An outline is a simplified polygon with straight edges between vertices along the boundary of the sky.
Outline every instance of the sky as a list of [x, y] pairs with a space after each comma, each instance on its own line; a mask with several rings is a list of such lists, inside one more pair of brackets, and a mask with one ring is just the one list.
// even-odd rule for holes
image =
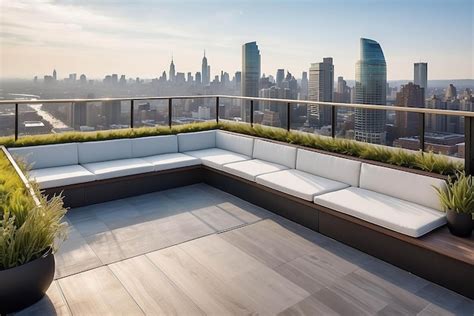
[[172, 55], [178, 72], [200, 72], [202, 55], [205, 49], [213, 77], [223, 69], [232, 75], [241, 69], [241, 45], [250, 41], [257, 41], [261, 53], [262, 73], [275, 76], [276, 69], [284, 68], [300, 79], [302, 71], [307, 71], [311, 63], [322, 61], [322, 57], [334, 57], [335, 75], [353, 80], [355, 74], [355, 64], [359, 56], [359, 41], [362, 36], [380, 42], [385, 55], [389, 80], [413, 79], [413, 62], [428, 61], [428, 79], [474, 79], [474, 0], [378, 0], [246, 1], [222, 0], [218, 1], [94, 0], [0, 0], [0, 78], [30, 78], [51, 74], [53, 69], [57, 70], [59, 78], [64, 78], [70, 73], [85, 74], [90, 78], [101, 78], [110, 73], [124, 74], [128, 77], [158, 78], [164, 70], [168, 71]]

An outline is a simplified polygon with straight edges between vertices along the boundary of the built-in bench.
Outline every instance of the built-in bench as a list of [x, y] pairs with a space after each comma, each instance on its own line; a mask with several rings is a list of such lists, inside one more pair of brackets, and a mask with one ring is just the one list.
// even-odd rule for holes
[[186, 167], [202, 165], [228, 173], [304, 200], [312, 202], [409, 236], [418, 237], [436, 228], [445, 224], [445, 217], [433, 186], [442, 187], [446, 184], [443, 180], [318, 153], [303, 149], [221, 131], [212, 130], [200, 132], [173, 135], [126, 139], [17, 148], [9, 149], [13, 155], [22, 159], [31, 167], [30, 178], [38, 183], [42, 189], [60, 188], [71, 185], [124, 177]]
[[473, 281], [467, 285], [460, 280], [473, 280], [472, 262], [468, 252], [446, 255], [430, 242], [427, 247], [422, 236], [444, 225], [446, 220], [434, 188], [447, 185], [443, 179], [432, 177], [323, 153], [295, 146], [218, 130], [162, 136], [17, 148], [9, 149], [13, 156], [26, 162], [30, 167], [29, 176], [49, 195], [63, 192], [66, 206], [76, 207], [195, 183], [204, 182], [254, 203], [308, 227], [466, 295], [472, 290]]

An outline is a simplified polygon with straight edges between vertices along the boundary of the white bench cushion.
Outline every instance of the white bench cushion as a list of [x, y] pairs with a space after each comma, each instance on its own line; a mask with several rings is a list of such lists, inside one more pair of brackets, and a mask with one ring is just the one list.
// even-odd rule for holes
[[434, 186], [442, 188], [446, 186], [446, 181], [430, 177], [388, 168], [367, 164], [363, 163], [361, 168], [360, 187], [361, 188], [377, 192], [415, 203], [437, 210], [442, 211], [442, 208], [436, 192], [433, 187]]
[[70, 143], [68, 144], [60, 144], [36, 146], [17, 148], [10, 148], [9, 151], [16, 159], [20, 159], [31, 167], [31, 169], [38, 169], [63, 166], [78, 164], [78, 151], [76, 143]]
[[442, 226], [446, 223], [445, 214], [433, 209], [417, 204], [379, 193], [359, 188], [350, 187], [342, 190], [314, 197], [315, 203], [349, 215], [403, 234], [414, 237], [419, 237], [438, 227]]
[[171, 153], [178, 153], [178, 141], [176, 135], [167, 135], [165, 136], [158, 136], [137, 138], [131, 139], [132, 149], [132, 157], [137, 158], [157, 155]]
[[95, 175], [79, 165], [71, 165], [69, 166], [65, 166], [55, 167], [40, 169], [30, 170], [28, 173], [30, 179], [36, 181], [41, 189], [44, 189], [69, 185], [93, 181], [96, 179]]
[[262, 160], [278, 164], [283, 165], [289, 168], [294, 169], [296, 164], [296, 154], [297, 150], [295, 147], [287, 146], [257, 139], [254, 141], [253, 158]]
[[285, 166], [281, 165], [257, 159], [250, 160], [232, 163], [227, 164], [223, 166], [223, 171], [227, 172], [234, 175], [241, 177], [250, 181], [254, 181], [257, 176], [268, 173], [289, 169]]
[[216, 147], [233, 152], [241, 154], [247, 156], [251, 157], [253, 150], [254, 139], [250, 137], [237, 135], [228, 133], [223, 131], [216, 131]]
[[346, 188], [350, 186], [344, 183], [331, 180], [294, 169], [290, 169], [261, 175], [256, 177], [256, 182], [271, 188], [297, 197], [309, 201], [313, 201], [314, 196]]
[[178, 134], [178, 140], [179, 152], [184, 152], [204, 149], [216, 147], [216, 133], [215, 129], [210, 131], [206, 131], [190, 133], [186, 133]]
[[225, 164], [242, 161], [249, 160], [251, 159], [251, 157], [233, 152], [231, 151], [225, 150], [218, 148], [211, 148], [197, 151], [185, 152], [189, 155], [200, 159], [202, 164], [216, 169], [221, 170]]
[[301, 170], [316, 175], [329, 179], [331, 179], [348, 184], [352, 186], [358, 186], [360, 176], [361, 162], [353, 160], [332, 156], [328, 154], [323, 154], [311, 151], [300, 149], [298, 149], [297, 154], [296, 169]]
[[132, 147], [130, 139], [122, 139], [118, 140], [99, 141], [80, 143], [78, 144], [79, 162], [80, 164], [84, 164], [96, 162], [104, 162], [114, 160], [119, 160], [124, 159], [131, 158], [132, 154]]
[[141, 158], [154, 166], [154, 171], [158, 171], [171, 169], [190, 166], [197, 165], [201, 164], [200, 159], [184, 154], [180, 153], [168, 153], [170, 154], [165, 154], [146, 157]]
[[105, 161], [101, 162], [89, 163], [83, 165], [84, 167], [95, 175], [97, 180], [100, 180], [118, 177], [150, 172], [154, 171], [154, 166], [140, 158], [132, 158], [130, 159], [125, 159]]

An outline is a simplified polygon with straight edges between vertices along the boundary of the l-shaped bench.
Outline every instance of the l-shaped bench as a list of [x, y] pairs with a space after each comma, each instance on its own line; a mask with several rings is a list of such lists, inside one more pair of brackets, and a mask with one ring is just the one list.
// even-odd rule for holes
[[[463, 293], [472, 290], [472, 284], [466, 285], [455, 281], [464, 279], [468, 274], [472, 278], [472, 265], [439, 258], [417, 244], [417, 238], [445, 224], [446, 220], [434, 187], [445, 188], [446, 182], [441, 179], [321, 153], [306, 149], [219, 130], [129, 139], [50, 145], [9, 149], [12, 155], [30, 165], [29, 177], [38, 183], [47, 195], [63, 192], [66, 205], [74, 207], [106, 201], [199, 182], [204, 182], [261, 206], [321, 233], [325, 234], [424, 277]], [[447, 260], [442, 269], [449, 268], [447, 273], [433, 265], [432, 260]]]
[[217, 130], [141, 138], [15, 148], [9, 149], [13, 155], [26, 161], [32, 167], [29, 176], [39, 184], [41, 189], [55, 191], [73, 185], [98, 182], [104, 180], [193, 166], [203, 165], [262, 185], [287, 194], [337, 211], [412, 237], [419, 237], [436, 228], [445, 224], [445, 217], [433, 186], [440, 187], [446, 186], [443, 180], [323, 154], [299, 148]]

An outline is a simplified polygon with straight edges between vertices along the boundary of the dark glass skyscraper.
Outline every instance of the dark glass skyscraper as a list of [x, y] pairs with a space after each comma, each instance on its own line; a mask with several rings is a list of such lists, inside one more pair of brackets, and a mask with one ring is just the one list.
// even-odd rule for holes
[[[376, 41], [369, 39], [361, 38], [360, 43], [360, 60], [356, 63], [355, 86], [355, 103], [364, 104], [386, 105], [386, 86], [387, 78], [386, 63], [383, 52], [380, 46]], [[371, 143], [381, 144], [385, 143], [385, 136], [386, 114], [385, 110], [374, 110], [356, 109], [355, 114], [355, 139], [359, 141]]]
[[[254, 97], [258, 97], [259, 93], [259, 82], [261, 71], [261, 59], [260, 52], [258, 46], [255, 41], [242, 45], [242, 68], [241, 91], [241, 95], [244, 96]], [[242, 106], [242, 119], [246, 121], [249, 117], [248, 107], [245, 102]], [[259, 108], [255, 103], [255, 109]]]

